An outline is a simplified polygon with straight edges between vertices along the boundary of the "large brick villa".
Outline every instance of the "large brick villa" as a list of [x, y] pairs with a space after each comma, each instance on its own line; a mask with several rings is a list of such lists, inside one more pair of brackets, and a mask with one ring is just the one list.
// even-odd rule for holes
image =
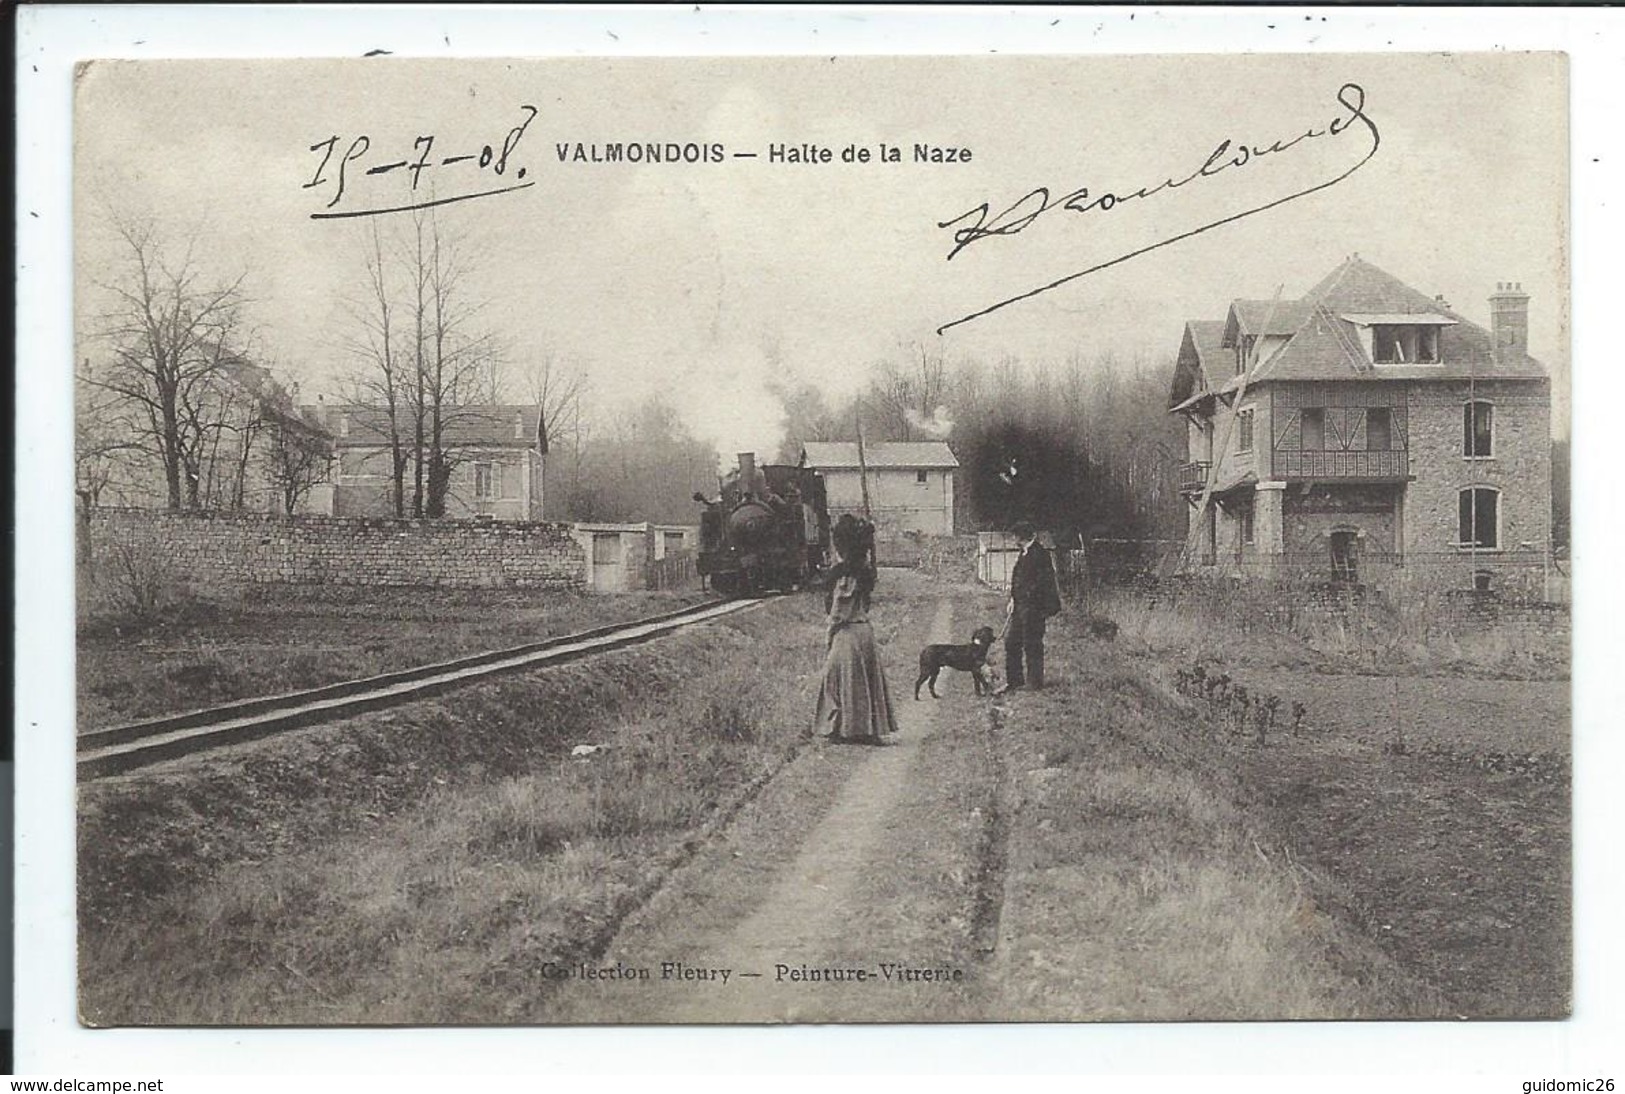
[[1551, 544], [1550, 382], [1545, 368], [1527, 353], [1528, 297], [1516, 283], [1499, 284], [1489, 299], [1489, 330], [1354, 255], [1299, 299], [1235, 299], [1223, 319], [1186, 322], [1169, 405], [1187, 421], [1188, 459], [1180, 479], [1194, 526], [1191, 562], [1212, 572], [1249, 576], [1303, 576], [1350, 584], [1533, 592], [1540, 588]]

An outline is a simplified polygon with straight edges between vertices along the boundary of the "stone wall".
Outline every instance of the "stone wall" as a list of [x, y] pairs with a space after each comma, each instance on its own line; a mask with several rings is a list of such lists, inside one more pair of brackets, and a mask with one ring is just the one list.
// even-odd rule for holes
[[1504, 597], [1496, 593], [1478, 593], [1467, 591], [1453, 591], [1442, 599], [1442, 615], [1458, 627], [1477, 624], [1534, 635], [1548, 636], [1568, 633], [1572, 628], [1572, 617], [1568, 605]]
[[1331, 573], [1331, 536], [1334, 531], [1348, 529], [1358, 532], [1360, 556], [1389, 556], [1397, 551], [1399, 488], [1385, 485], [1314, 486], [1307, 495], [1292, 490], [1285, 499], [1283, 506], [1283, 547], [1290, 563], [1318, 568], [1329, 577]]
[[1540, 600], [1538, 590], [1519, 590], [1509, 593], [1452, 589], [1422, 597], [1405, 597], [1393, 586], [1378, 583], [1353, 587], [1329, 583], [1298, 586], [1266, 613], [1278, 623], [1298, 626], [1344, 622], [1357, 615], [1369, 620], [1407, 620], [1459, 637], [1489, 631], [1535, 643], [1566, 642], [1573, 627], [1569, 605]]
[[113, 552], [124, 548], [165, 563], [177, 577], [202, 588], [284, 583], [409, 586], [581, 588], [585, 583], [585, 554], [564, 523], [451, 520], [418, 521], [389, 518], [283, 517], [234, 513], [177, 513], [160, 510], [102, 508], [91, 511], [80, 523], [81, 553], [94, 564], [109, 561]]

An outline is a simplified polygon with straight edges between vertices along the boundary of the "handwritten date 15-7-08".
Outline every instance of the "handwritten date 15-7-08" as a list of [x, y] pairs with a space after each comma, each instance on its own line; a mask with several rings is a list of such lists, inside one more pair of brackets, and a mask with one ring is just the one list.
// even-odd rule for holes
[[[312, 220], [365, 216], [413, 210], [523, 189], [535, 183], [524, 181], [527, 171], [520, 165], [509, 176], [510, 159], [538, 111], [537, 107], [522, 104], [523, 119], [509, 131], [497, 149], [487, 142], [475, 153], [435, 154], [436, 135], [416, 135], [411, 157], [363, 167], [363, 161], [372, 151], [373, 141], [366, 133], [352, 138], [341, 155], [336, 155], [342, 139], [336, 134], [309, 146], [309, 151], [320, 158], [313, 175], [302, 189], [331, 189], [331, 196], [323, 211], [310, 214]], [[351, 193], [356, 171], [364, 171], [360, 178], [404, 172], [409, 179], [408, 195], [418, 195], [424, 171], [438, 172], [448, 168], [456, 169], [450, 177], [458, 188], [473, 182], [479, 189], [450, 196], [410, 200], [405, 203], [361, 209], [334, 209]], [[493, 187], [483, 184], [485, 171], [512, 181]]]

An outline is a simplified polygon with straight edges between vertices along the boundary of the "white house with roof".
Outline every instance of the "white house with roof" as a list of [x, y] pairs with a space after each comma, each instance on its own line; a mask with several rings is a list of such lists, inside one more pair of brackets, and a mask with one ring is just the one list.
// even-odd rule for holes
[[[442, 407], [442, 446], [450, 465], [445, 515], [456, 518], [481, 517], [523, 521], [540, 520], [543, 512], [543, 459], [549, 448], [541, 408], [533, 405], [464, 405]], [[331, 487], [315, 510], [333, 516], [386, 516], [394, 513], [390, 413], [382, 406], [351, 403], [306, 407], [306, 411], [334, 437], [335, 459], [331, 474]], [[403, 475], [408, 506], [414, 486], [414, 470], [410, 464], [414, 428], [408, 410], [399, 411], [393, 431], [404, 447], [408, 464]]]
[[870, 513], [880, 536], [894, 536], [907, 532], [930, 535], [952, 535], [954, 528], [954, 469], [960, 465], [945, 441], [865, 443], [861, 462], [857, 442], [805, 442], [799, 462], [821, 473], [825, 481], [828, 509], [832, 520], [844, 513], [864, 515], [864, 490], [866, 478]]

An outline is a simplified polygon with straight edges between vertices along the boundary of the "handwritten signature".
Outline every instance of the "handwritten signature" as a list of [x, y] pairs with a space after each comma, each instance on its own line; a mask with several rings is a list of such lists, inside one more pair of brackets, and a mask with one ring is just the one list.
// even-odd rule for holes
[[[356, 209], [335, 209], [345, 198], [349, 190], [351, 167], [361, 168], [360, 162], [372, 150], [372, 139], [366, 134], [356, 136], [334, 164], [340, 137], [336, 134], [309, 146], [309, 151], [322, 156], [312, 178], [303, 185], [303, 189], [332, 188], [332, 194], [323, 211], [309, 214], [312, 220], [369, 216], [408, 211], [507, 193], [534, 185], [534, 181], [524, 182], [526, 167], [517, 166], [513, 178], [520, 181], [447, 197], [436, 197], [383, 207]], [[489, 170], [497, 177], [504, 177], [510, 165], [510, 160], [526, 130], [539, 112], [535, 106], [521, 105], [525, 118], [510, 130], [498, 149], [487, 143], [476, 153], [432, 156], [436, 138], [433, 134], [416, 136], [413, 146], [415, 157], [377, 164], [366, 168], [363, 178], [403, 171], [410, 175], [409, 193], [417, 194], [423, 172], [472, 164], [480, 173]]]
[[1056, 196], [1046, 187], [1035, 188], [995, 215], [987, 201], [936, 226], [945, 229], [975, 219], [952, 232], [953, 246], [946, 257], [949, 261], [970, 245], [986, 239], [1015, 235], [1025, 230], [1046, 213], [1058, 210], [1074, 213], [1108, 212], [1127, 202], [1150, 197], [1287, 150], [1303, 142], [1329, 136], [1337, 137], [1359, 122], [1371, 136], [1371, 147], [1360, 160], [1334, 177], [1295, 192], [1212, 221], [1062, 277], [956, 319], [937, 328], [938, 334], [1146, 253], [1331, 187], [1352, 175], [1375, 155], [1380, 144], [1379, 128], [1365, 110], [1366, 93], [1360, 85], [1351, 82], [1341, 85], [1335, 97], [1344, 110], [1323, 129], [1312, 127], [1290, 140], [1278, 140], [1264, 148], [1224, 139], [1200, 167], [1187, 176], [1120, 194], [1108, 190], [1092, 196], [1087, 186]]

